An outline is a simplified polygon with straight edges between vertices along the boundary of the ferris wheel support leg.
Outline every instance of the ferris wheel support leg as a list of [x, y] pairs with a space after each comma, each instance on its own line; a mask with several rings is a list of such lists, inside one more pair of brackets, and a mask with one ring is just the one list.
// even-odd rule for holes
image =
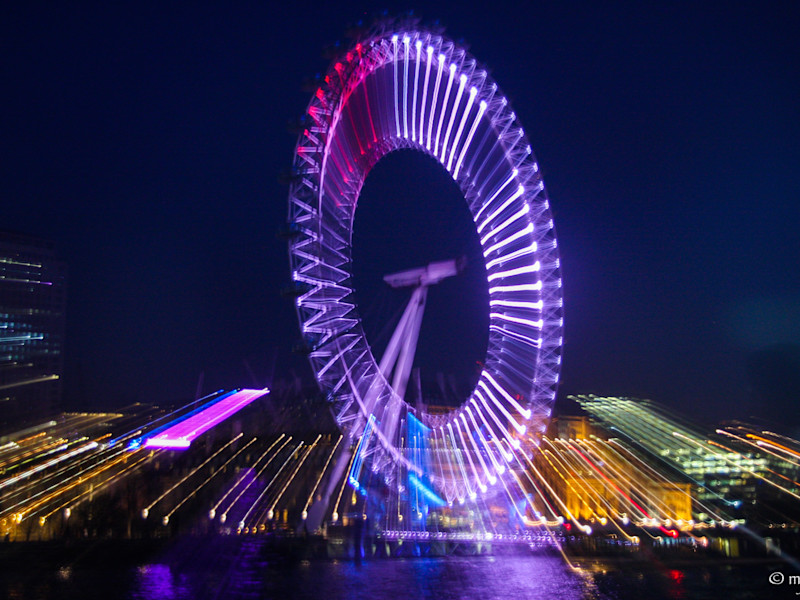
[[396, 440], [398, 422], [404, 405], [403, 400], [412, 368], [427, 296], [427, 285], [415, 288], [407, 309], [408, 319], [402, 328], [398, 327], [396, 331], [401, 342], [397, 363], [389, 367], [394, 369], [394, 373], [391, 386], [393, 391], [392, 397], [387, 405], [382, 425], [382, 430], [388, 440]]
[[404, 398], [413, 363], [426, 302], [428, 286], [423, 286], [416, 289], [408, 306], [413, 306], [414, 311], [409, 320], [403, 336], [404, 340], [395, 370], [392, 387], [400, 398]]
[[409, 320], [413, 319], [417, 307], [412, 294], [412, 299], [408, 304], [393, 334], [381, 359], [379, 367], [384, 376], [388, 379], [396, 363], [407, 333]]

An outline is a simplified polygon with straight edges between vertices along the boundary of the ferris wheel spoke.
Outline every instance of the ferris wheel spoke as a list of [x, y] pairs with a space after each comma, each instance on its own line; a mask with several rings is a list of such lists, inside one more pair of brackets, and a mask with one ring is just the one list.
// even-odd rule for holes
[[421, 146], [423, 143], [423, 136], [425, 120], [425, 112], [428, 88], [429, 84], [431, 67], [432, 66], [433, 46], [428, 45], [425, 52], [426, 58], [425, 77], [423, 87], [419, 120], [419, 132], [418, 141]]

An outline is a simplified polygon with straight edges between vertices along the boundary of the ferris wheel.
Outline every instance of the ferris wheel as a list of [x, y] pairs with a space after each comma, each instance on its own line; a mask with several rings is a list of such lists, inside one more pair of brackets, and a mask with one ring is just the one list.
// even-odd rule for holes
[[[560, 268], [554, 227], [541, 174], [527, 138], [510, 105], [487, 71], [463, 48], [440, 34], [410, 24], [394, 22], [378, 25], [333, 62], [310, 100], [295, 152], [289, 198], [290, 258], [301, 331], [318, 383], [332, 405], [336, 421], [355, 446], [349, 462], [351, 484], [358, 488], [362, 470], [378, 476], [389, 486], [421, 485], [437, 500], [450, 502], [489, 493], [537, 443], [552, 408], [560, 370], [563, 320]], [[445, 415], [431, 415], [404, 402], [404, 394], [408, 357], [395, 348], [393, 357], [375, 357], [364, 332], [352, 288], [352, 230], [359, 193], [370, 170], [387, 155], [398, 149], [416, 149], [437, 160], [458, 185], [471, 213], [484, 257], [489, 296], [489, 340], [483, 369], [471, 394], [461, 406]], [[443, 277], [456, 274], [457, 264], [437, 263], [400, 275], [411, 281], [417, 295]]]

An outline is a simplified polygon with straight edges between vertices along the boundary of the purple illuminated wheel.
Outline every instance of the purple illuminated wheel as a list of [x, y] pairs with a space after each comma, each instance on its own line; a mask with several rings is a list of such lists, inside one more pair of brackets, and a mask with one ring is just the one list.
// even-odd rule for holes
[[[401, 480], [397, 473], [406, 473], [450, 501], [486, 492], [503, 474], [521, 465], [531, 445], [537, 443], [553, 403], [558, 378], [563, 321], [559, 261], [553, 224], [539, 168], [523, 130], [498, 86], [465, 50], [441, 35], [392, 23], [374, 29], [333, 63], [310, 101], [294, 158], [294, 179], [289, 194], [290, 254], [298, 317], [317, 380], [331, 403], [339, 426], [355, 440], [360, 438], [350, 477], [357, 480], [355, 465], [367, 465], [388, 484]], [[361, 187], [373, 166], [389, 153], [404, 148], [417, 149], [436, 159], [458, 184], [472, 215], [484, 254], [489, 292], [489, 340], [484, 370], [465, 404], [445, 416], [422, 415], [405, 403], [379, 368], [363, 330], [352, 290], [352, 226]], [[423, 437], [411, 453], [409, 424], [413, 421]]]

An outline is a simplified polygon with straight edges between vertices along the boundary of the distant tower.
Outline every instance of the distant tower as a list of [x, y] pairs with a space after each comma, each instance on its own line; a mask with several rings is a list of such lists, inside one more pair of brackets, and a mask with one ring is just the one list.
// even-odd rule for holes
[[36, 421], [52, 414], [59, 408], [61, 400], [61, 380], [63, 373], [63, 352], [65, 332], [66, 264], [57, 258], [53, 242], [14, 232], [0, 231], [0, 430]]

